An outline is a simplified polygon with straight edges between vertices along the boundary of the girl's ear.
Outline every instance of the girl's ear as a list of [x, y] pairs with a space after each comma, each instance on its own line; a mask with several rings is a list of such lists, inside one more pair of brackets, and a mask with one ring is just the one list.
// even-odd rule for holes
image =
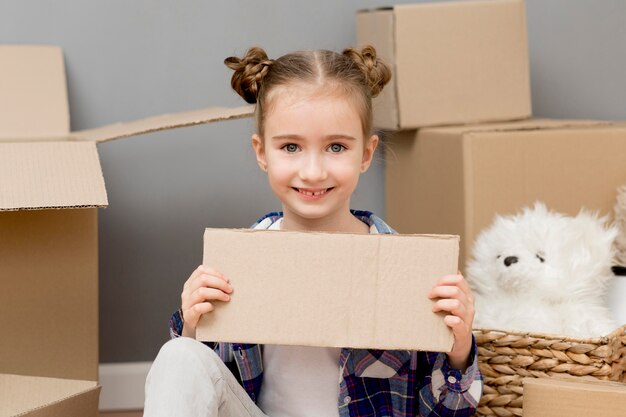
[[379, 142], [379, 139], [377, 135], [372, 135], [366, 143], [363, 154], [361, 165], [361, 174], [367, 171], [371, 163], [376, 149]]
[[267, 171], [267, 164], [265, 150], [262, 138], [257, 134], [253, 134], [251, 139], [251, 143], [256, 155], [257, 162], [261, 170], [265, 172]]

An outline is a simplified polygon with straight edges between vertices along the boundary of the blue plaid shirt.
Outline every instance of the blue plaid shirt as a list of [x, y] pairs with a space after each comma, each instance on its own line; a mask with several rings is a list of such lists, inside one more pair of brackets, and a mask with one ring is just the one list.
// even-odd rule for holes
[[[477, 364], [475, 340], [470, 355], [470, 365], [464, 373], [449, 366], [446, 353], [342, 348], [339, 360], [339, 369], [343, 370], [339, 388], [338, 407], [340, 417], [394, 416], [400, 417], [417, 415], [427, 417], [443, 416], [466, 417], [473, 415], [482, 393], [482, 377]], [[259, 398], [263, 376], [262, 345], [251, 344], [203, 342], [214, 350], [233, 372], [253, 401]], [[351, 211], [355, 216], [370, 226], [370, 233], [396, 233], [385, 222], [370, 212], [364, 211]], [[251, 227], [265, 230], [282, 217], [282, 213], [276, 212], [266, 215]], [[173, 339], [181, 334], [183, 325], [180, 315], [176, 311], [170, 321], [170, 334]], [[395, 375], [376, 377], [372, 370], [381, 367], [373, 367], [378, 361], [395, 371]]]

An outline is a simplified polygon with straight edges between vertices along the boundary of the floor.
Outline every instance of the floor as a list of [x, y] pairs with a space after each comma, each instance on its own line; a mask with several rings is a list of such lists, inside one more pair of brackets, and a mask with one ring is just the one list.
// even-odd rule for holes
[[142, 411], [135, 411], [119, 412], [115, 411], [117, 412], [102, 412], [100, 413], [100, 417], [142, 417]]

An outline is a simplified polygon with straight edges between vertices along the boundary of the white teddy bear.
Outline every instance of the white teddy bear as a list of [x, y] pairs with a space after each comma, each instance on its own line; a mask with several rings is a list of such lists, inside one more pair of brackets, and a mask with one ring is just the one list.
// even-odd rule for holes
[[468, 263], [467, 278], [475, 293], [476, 316], [474, 324], [475, 328], [511, 330], [546, 333], [585, 338], [606, 335], [617, 328], [611, 317], [605, 301], [607, 285], [614, 276], [611, 270], [614, 254], [613, 243], [618, 231], [606, 225], [606, 219], [582, 210], [575, 218], [549, 211], [542, 203], [536, 203], [534, 207], [524, 209], [522, 213], [512, 216], [497, 216], [494, 223], [479, 235], [473, 248], [473, 259]]

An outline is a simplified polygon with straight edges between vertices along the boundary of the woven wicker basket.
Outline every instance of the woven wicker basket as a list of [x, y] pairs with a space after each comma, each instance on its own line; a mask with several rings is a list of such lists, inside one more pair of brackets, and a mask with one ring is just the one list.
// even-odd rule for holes
[[478, 345], [479, 367], [484, 377], [484, 392], [477, 411], [477, 416], [497, 416], [501, 417], [522, 416], [522, 379], [526, 377], [573, 377], [626, 382], [626, 324], [605, 337], [585, 339], [580, 339], [535, 333], [509, 332], [487, 329], [474, 329], [474, 334]]

